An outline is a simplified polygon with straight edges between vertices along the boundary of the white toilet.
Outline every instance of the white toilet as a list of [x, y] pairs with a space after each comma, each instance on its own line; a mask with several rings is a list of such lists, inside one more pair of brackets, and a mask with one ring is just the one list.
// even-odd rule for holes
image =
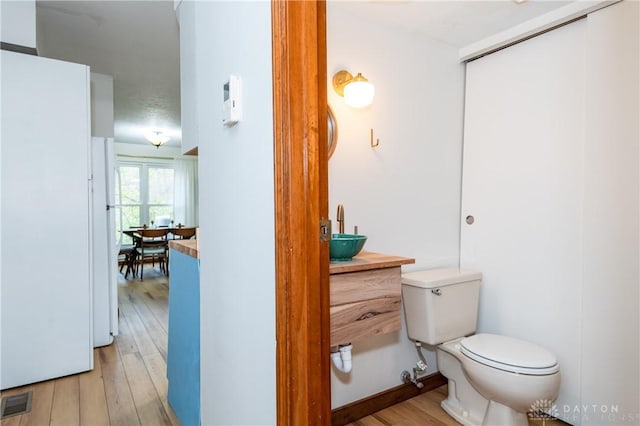
[[528, 425], [527, 414], [535, 405], [549, 405], [558, 395], [560, 383], [560, 372], [555, 355], [540, 346], [518, 339], [492, 334], [479, 334], [466, 337], [474, 333], [476, 329], [481, 273], [454, 269], [433, 269], [402, 274], [402, 294], [408, 334], [411, 340], [437, 346], [437, 359], [439, 370], [448, 380], [448, 397], [441, 404], [443, 409], [457, 421], [466, 426], [491, 426]]

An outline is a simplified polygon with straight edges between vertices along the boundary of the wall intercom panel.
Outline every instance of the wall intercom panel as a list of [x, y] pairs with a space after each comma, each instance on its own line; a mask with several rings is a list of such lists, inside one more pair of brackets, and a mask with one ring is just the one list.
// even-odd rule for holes
[[232, 126], [239, 122], [242, 118], [242, 110], [241, 103], [242, 89], [240, 76], [230, 75], [228, 80], [223, 83], [223, 124], [227, 126]]

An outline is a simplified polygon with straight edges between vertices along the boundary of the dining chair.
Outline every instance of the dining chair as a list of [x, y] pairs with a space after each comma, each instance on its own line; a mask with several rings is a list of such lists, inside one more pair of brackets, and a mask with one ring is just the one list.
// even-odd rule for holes
[[155, 260], [158, 259], [160, 270], [166, 274], [167, 274], [167, 269], [166, 264], [168, 247], [167, 240], [168, 229], [150, 229], [148, 228], [136, 230], [135, 234], [137, 235], [137, 245], [139, 253], [138, 265], [140, 268], [140, 279], [143, 280], [144, 263], [145, 259], [151, 258], [153, 267], [155, 267]]
[[[180, 227], [170, 229], [169, 232], [171, 235], [173, 240], [182, 239], [190, 239], [196, 236], [196, 227], [186, 227], [178, 226]], [[168, 250], [166, 260], [167, 266], [169, 263], [168, 258], [170, 254]], [[167, 273], [168, 276], [168, 270]]]
[[120, 266], [119, 271], [121, 274], [124, 267], [127, 266], [124, 276], [127, 280], [129, 273], [135, 274], [135, 266], [136, 260], [138, 253], [134, 244], [121, 244], [118, 255], [118, 262]]
[[173, 239], [189, 239], [193, 238], [196, 234], [196, 228], [194, 227], [183, 227], [179, 228], [172, 228], [170, 232], [172, 235]]

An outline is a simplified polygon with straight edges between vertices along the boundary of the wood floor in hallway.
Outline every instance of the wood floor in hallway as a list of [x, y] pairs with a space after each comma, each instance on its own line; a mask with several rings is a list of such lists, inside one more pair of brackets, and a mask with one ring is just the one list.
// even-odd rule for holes
[[166, 357], [167, 353], [168, 299], [168, 279], [156, 269], [147, 266], [143, 281], [136, 279], [126, 280], [120, 275], [119, 288], [119, 334], [112, 345], [94, 349], [94, 370], [83, 373], [3, 391], [2, 397], [33, 390], [32, 408], [30, 413], [1, 419], [2, 426], [39, 426], [52, 425], [69, 426], [78, 425], [89, 426], [112, 425], [132, 426], [139, 425], [159, 426], [180, 424], [167, 401]]

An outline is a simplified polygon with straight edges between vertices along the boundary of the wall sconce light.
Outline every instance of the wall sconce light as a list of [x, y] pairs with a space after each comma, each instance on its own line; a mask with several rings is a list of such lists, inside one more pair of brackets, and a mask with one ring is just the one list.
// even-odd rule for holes
[[170, 137], [163, 133], [159, 131], [150, 131], [145, 134], [145, 138], [154, 146], [158, 148], [162, 145], [170, 140]]
[[344, 97], [346, 105], [356, 108], [363, 108], [372, 104], [375, 92], [374, 86], [359, 72], [354, 78], [352, 74], [345, 70], [340, 70], [333, 77], [333, 87], [337, 94]]

